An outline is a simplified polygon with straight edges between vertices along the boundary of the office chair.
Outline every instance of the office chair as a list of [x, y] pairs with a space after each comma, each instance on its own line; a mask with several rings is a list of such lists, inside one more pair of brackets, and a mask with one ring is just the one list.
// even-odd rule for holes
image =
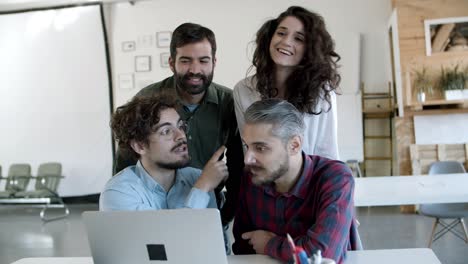
[[[468, 243], [468, 233], [463, 218], [468, 216], [468, 204], [464, 203], [453, 203], [449, 204], [421, 204], [419, 208], [419, 214], [436, 218], [433, 225], [431, 236], [429, 240], [428, 247], [431, 248], [432, 243], [447, 233], [450, 232], [467, 243]], [[467, 173], [461, 163], [456, 161], [439, 161], [431, 164], [428, 175], [432, 177], [443, 174], [458, 173]], [[459, 223], [463, 230], [464, 234], [454, 229]], [[444, 222], [443, 219], [455, 219], [449, 223]], [[438, 225], [442, 225], [442, 229], [435, 233]]]

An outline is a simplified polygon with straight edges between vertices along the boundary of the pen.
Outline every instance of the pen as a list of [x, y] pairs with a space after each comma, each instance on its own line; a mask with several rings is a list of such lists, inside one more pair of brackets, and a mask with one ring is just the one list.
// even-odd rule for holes
[[[288, 233], [287, 235], [287, 239], [290, 246], [292, 250], [292, 254], [294, 259], [294, 263], [301, 264], [307, 264], [309, 263], [307, 254], [303, 248], [299, 246], [296, 246], [292, 238]], [[320, 263], [321, 262], [317, 263], [320, 264]]]
[[296, 251], [296, 247], [292, 238], [288, 233], [287, 236], [287, 240], [291, 249], [291, 251], [293, 258], [295, 264], [299, 263], [299, 259], [297, 258]]

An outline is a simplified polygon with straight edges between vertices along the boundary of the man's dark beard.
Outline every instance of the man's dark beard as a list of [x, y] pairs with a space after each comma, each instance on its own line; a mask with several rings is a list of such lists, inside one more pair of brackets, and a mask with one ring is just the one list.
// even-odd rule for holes
[[[166, 169], [173, 170], [182, 168], [186, 167], [190, 164], [191, 158], [190, 160], [190, 156], [187, 155], [187, 159], [175, 162], [156, 162], [156, 165], [161, 168]], [[173, 151], [183, 145], [187, 145], [187, 142], [185, 141], [181, 141], [175, 146], [170, 150]]]
[[[200, 94], [206, 91], [206, 90], [210, 85], [212, 81], [213, 77], [213, 71], [212, 73], [208, 75], [198, 74], [188, 73], [184, 75], [182, 75], [175, 73], [175, 75], [176, 87], [177, 87], [183, 91], [188, 93], [192, 95], [195, 95]], [[186, 83], [191, 77], [200, 78], [203, 82], [199, 85], [190, 85]]]
[[156, 162], [156, 165], [161, 168], [171, 170], [179, 169], [184, 168], [188, 166], [190, 162], [190, 158], [189, 157], [185, 160], [183, 160], [176, 162], [169, 163], [160, 162]]

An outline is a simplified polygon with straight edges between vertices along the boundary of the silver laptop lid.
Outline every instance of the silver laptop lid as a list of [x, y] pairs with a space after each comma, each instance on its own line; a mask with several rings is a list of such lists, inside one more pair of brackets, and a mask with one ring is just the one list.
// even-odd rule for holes
[[86, 227], [94, 264], [128, 264], [132, 263], [147, 264], [162, 263], [166, 264], [179, 263], [227, 263], [219, 211], [215, 209], [176, 209], [172, 210], [136, 211], [122, 211], [102, 212], [96, 211], [84, 212], [82, 216]]

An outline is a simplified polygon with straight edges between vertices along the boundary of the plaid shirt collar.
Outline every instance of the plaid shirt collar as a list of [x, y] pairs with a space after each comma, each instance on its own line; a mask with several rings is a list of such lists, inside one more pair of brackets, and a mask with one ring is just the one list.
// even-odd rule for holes
[[299, 178], [293, 187], [289, 191], [285, 193], [281, 193], [277, 192], [275, 188], [275, 184], [273, 183], [263, 186], [265, 193], [266, 193], [272, 196], [278, 196], [282, 195], [288, 198], [294, 196], [301, 199], [305, 199], [307, 194], [308, 190], [309, 183], [313, 177], [313, 173], [308, 173], [312, 170], [313, 172], [313, 164], [311, 158], [303, 152], [302, 153], [303, 161], [303, 165], [301, 174]]

